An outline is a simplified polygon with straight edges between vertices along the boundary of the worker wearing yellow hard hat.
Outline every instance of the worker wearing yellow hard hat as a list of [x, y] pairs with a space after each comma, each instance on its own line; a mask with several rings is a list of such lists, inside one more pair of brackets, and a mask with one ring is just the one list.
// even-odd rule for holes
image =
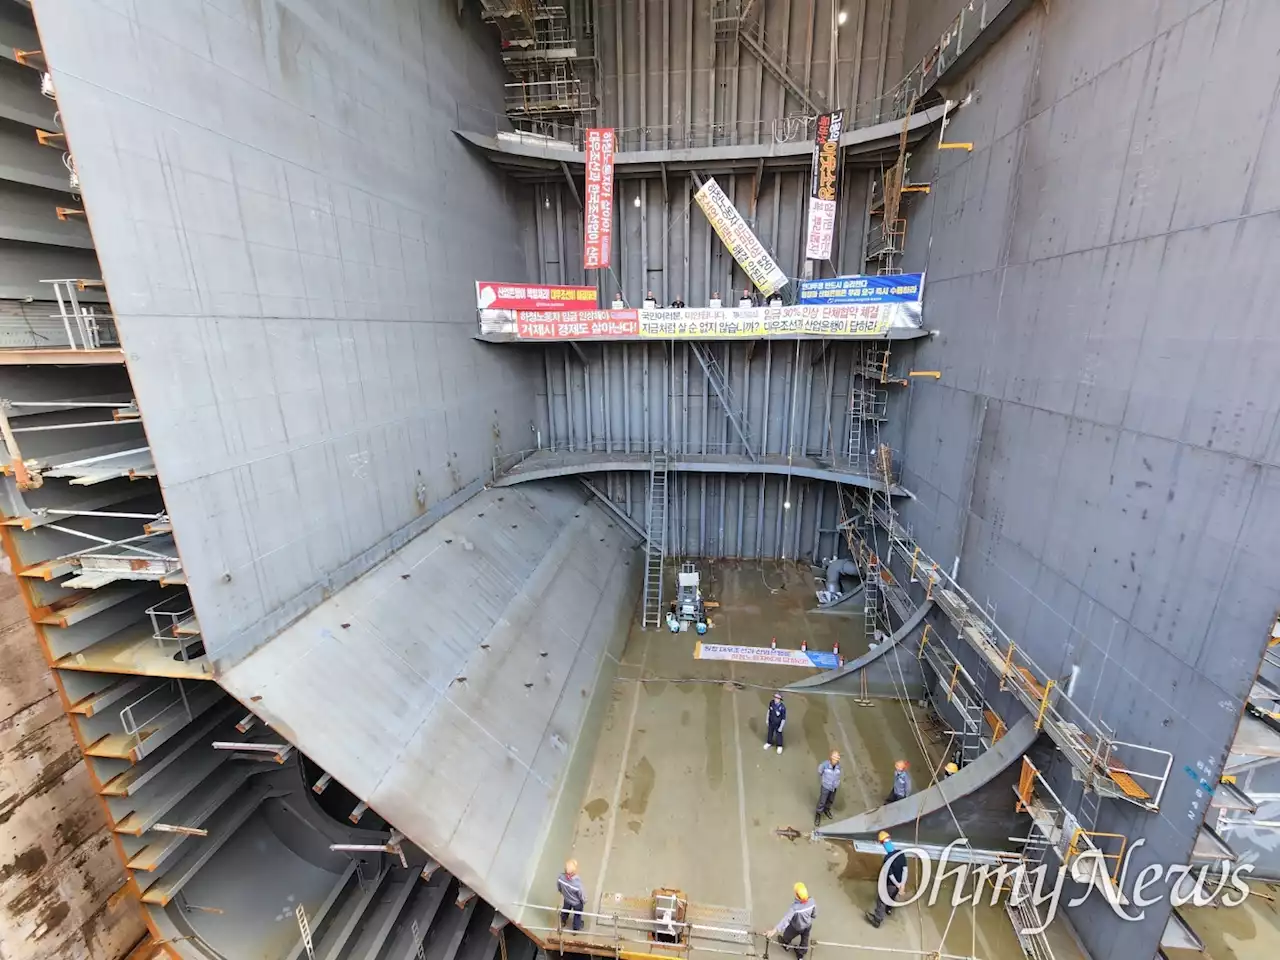
[[945, 776], [949, 777], [959, 772], [959, 768], [955, 762], [949, 762], [945, 765], [944, 770]]
[[887, 831], [881, 831], [877, 836], [885, 851], [885, 857], [877, 886], [877, 902], [874, 911], [869, 911], [864, 915], [871, 925], [878, 928], [891, 913], [903, 890], [906, 878], [906, 852], [897, 849]]
[[793, 887], [794, 899], [793, 903], [777, 926], [765, 932], [765, 936], [775, 936], [783, 946], [788, 946], [798, 938], [798, 942], [793, 949], [797, 960], [803, 960], [807, 952], [813, 923], [816, 916], [816, 903], [810, 896], [806, 886], [803, 882], [796, 882]]

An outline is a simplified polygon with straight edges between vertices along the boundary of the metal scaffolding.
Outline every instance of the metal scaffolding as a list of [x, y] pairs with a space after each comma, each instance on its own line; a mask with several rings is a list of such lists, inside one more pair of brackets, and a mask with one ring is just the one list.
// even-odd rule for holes
[[589, 84], [578, 71], [578, 62], [590, 59], [583, 42], [565, 7], [534, 0], [483, 0], [483, 18], [498, 29], [504, 64], [512, 79], [504, 85], [505, 114], [521, 129], [536, 127], [542, 131], [547, 124], [578, 127], [580, 115], [595, 109], [595, 102]]

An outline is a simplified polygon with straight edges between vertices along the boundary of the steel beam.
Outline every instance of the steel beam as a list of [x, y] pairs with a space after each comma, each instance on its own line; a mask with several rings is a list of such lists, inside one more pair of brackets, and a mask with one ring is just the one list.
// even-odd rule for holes
[[762, 39], [753, 29], [743, 26], [738, 32], [739, 42], [759, 60], [766, 70], [813, 113], [821, 113], [825, 111], [825, 107], [811, 97], [805, 89], [779, 64], [771, 57], [764, 45]]

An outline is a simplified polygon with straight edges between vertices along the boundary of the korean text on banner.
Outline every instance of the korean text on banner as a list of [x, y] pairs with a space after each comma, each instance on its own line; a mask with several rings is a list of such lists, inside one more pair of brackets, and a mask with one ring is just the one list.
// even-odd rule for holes
[[722, 242], [756, 287], [768, 296], [787, 283], [787, 277], [765, 249], [739, 212], [714, 179], [708, 179], [694, 197]]
[[843, 129], [843, 109], [819, 115], [813, 155], [806, 247], [806, 259], [830, 260], [836, 219], [838, 181], [837, 176], [839, 142]]
[[639, 310], [639, 335], [643, 338], [668, 339], [742, 339], [784, 337], [883, 337], [893, 324], [888, 309], [879, 305], [810, 307], [789, 305], [775, 308], [715, 308], [676, 310]]
[[808, 304], [917, 304], [922, 300], [924, 274], [898, 274], [894, 275], [855, 275], [805, 281], [800, 284], [799, 303]]
[[715, 660], [821, 669], [835, 669], [840, 665], [836, 654], [826, 652], [793, 650], [789, 649], [712, 644], [699, 641], [695, 647], [694, 658], [701, 660]]
[[530, 284], [517, 284], [483, 281], [476, 281], [477, 308], [481, 310], [528, 310], [551, 311], [588, 310], [599, 306], [596, 287], [574, 286], [549, 286]]
[[640, 332], [636, 310], [585, 310], [554, 313], [535, 311], [520, 311], [517, 315], [517, 337], [522, 340], [624, 339], [637, 337]]
[[586, 131], [585, 152], [584, 243], [584, 269], [607, 268], [611, 262], [613, 199], [614, 133], [613, 128], [591, 128]]

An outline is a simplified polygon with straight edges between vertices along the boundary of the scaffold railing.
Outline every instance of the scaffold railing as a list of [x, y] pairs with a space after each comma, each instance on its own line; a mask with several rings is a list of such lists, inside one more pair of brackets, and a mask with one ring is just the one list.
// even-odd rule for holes
[[1037, 719], [1037, 726], [1045, 731], [1066, 756], [1087, 791], [1129, 802], [1153, 812], [1158, 810], [1172, 764], [1172, 752], [1115, 738], [1075, 704], [1054, 678], [1008, 636], [996, 622], [947, 572], [925, 553], [887, 507], [872, 502], [871, 518], [886, 531], [891, 549], [913, 568], [913, 576], [955, 627], [959, 635], [1000, 678], [1001, 688], [1012, 693]]
[[[534, 914], [520, 922], [521, 929], [530, 934], [548, 951], [583, 954], [629, 960], [646, 957], [688, 960], [701, 954], [717, 954], [768, 959], [771, 945], [776, 955], [786, 953], [768, 937], [750, 929], [746, 924], [719, 924], [643, 918], [630, 911], [611, 913], [579, 912], [590, 928], [575, 932], [559, 923], [562, 907], [522, 903], [517, 906]], [[971, 954], [956, 954], [924, 948], [889, 947], [811, 939], [809, 943], [810, 956], [867, 956], [876, 955], [923, 958], [927, 960], [979, 960]], [[665, 942], [654, 937], [656, 930], [676, 942]], [[689, 914], [697, 909], [689, 904]]]

